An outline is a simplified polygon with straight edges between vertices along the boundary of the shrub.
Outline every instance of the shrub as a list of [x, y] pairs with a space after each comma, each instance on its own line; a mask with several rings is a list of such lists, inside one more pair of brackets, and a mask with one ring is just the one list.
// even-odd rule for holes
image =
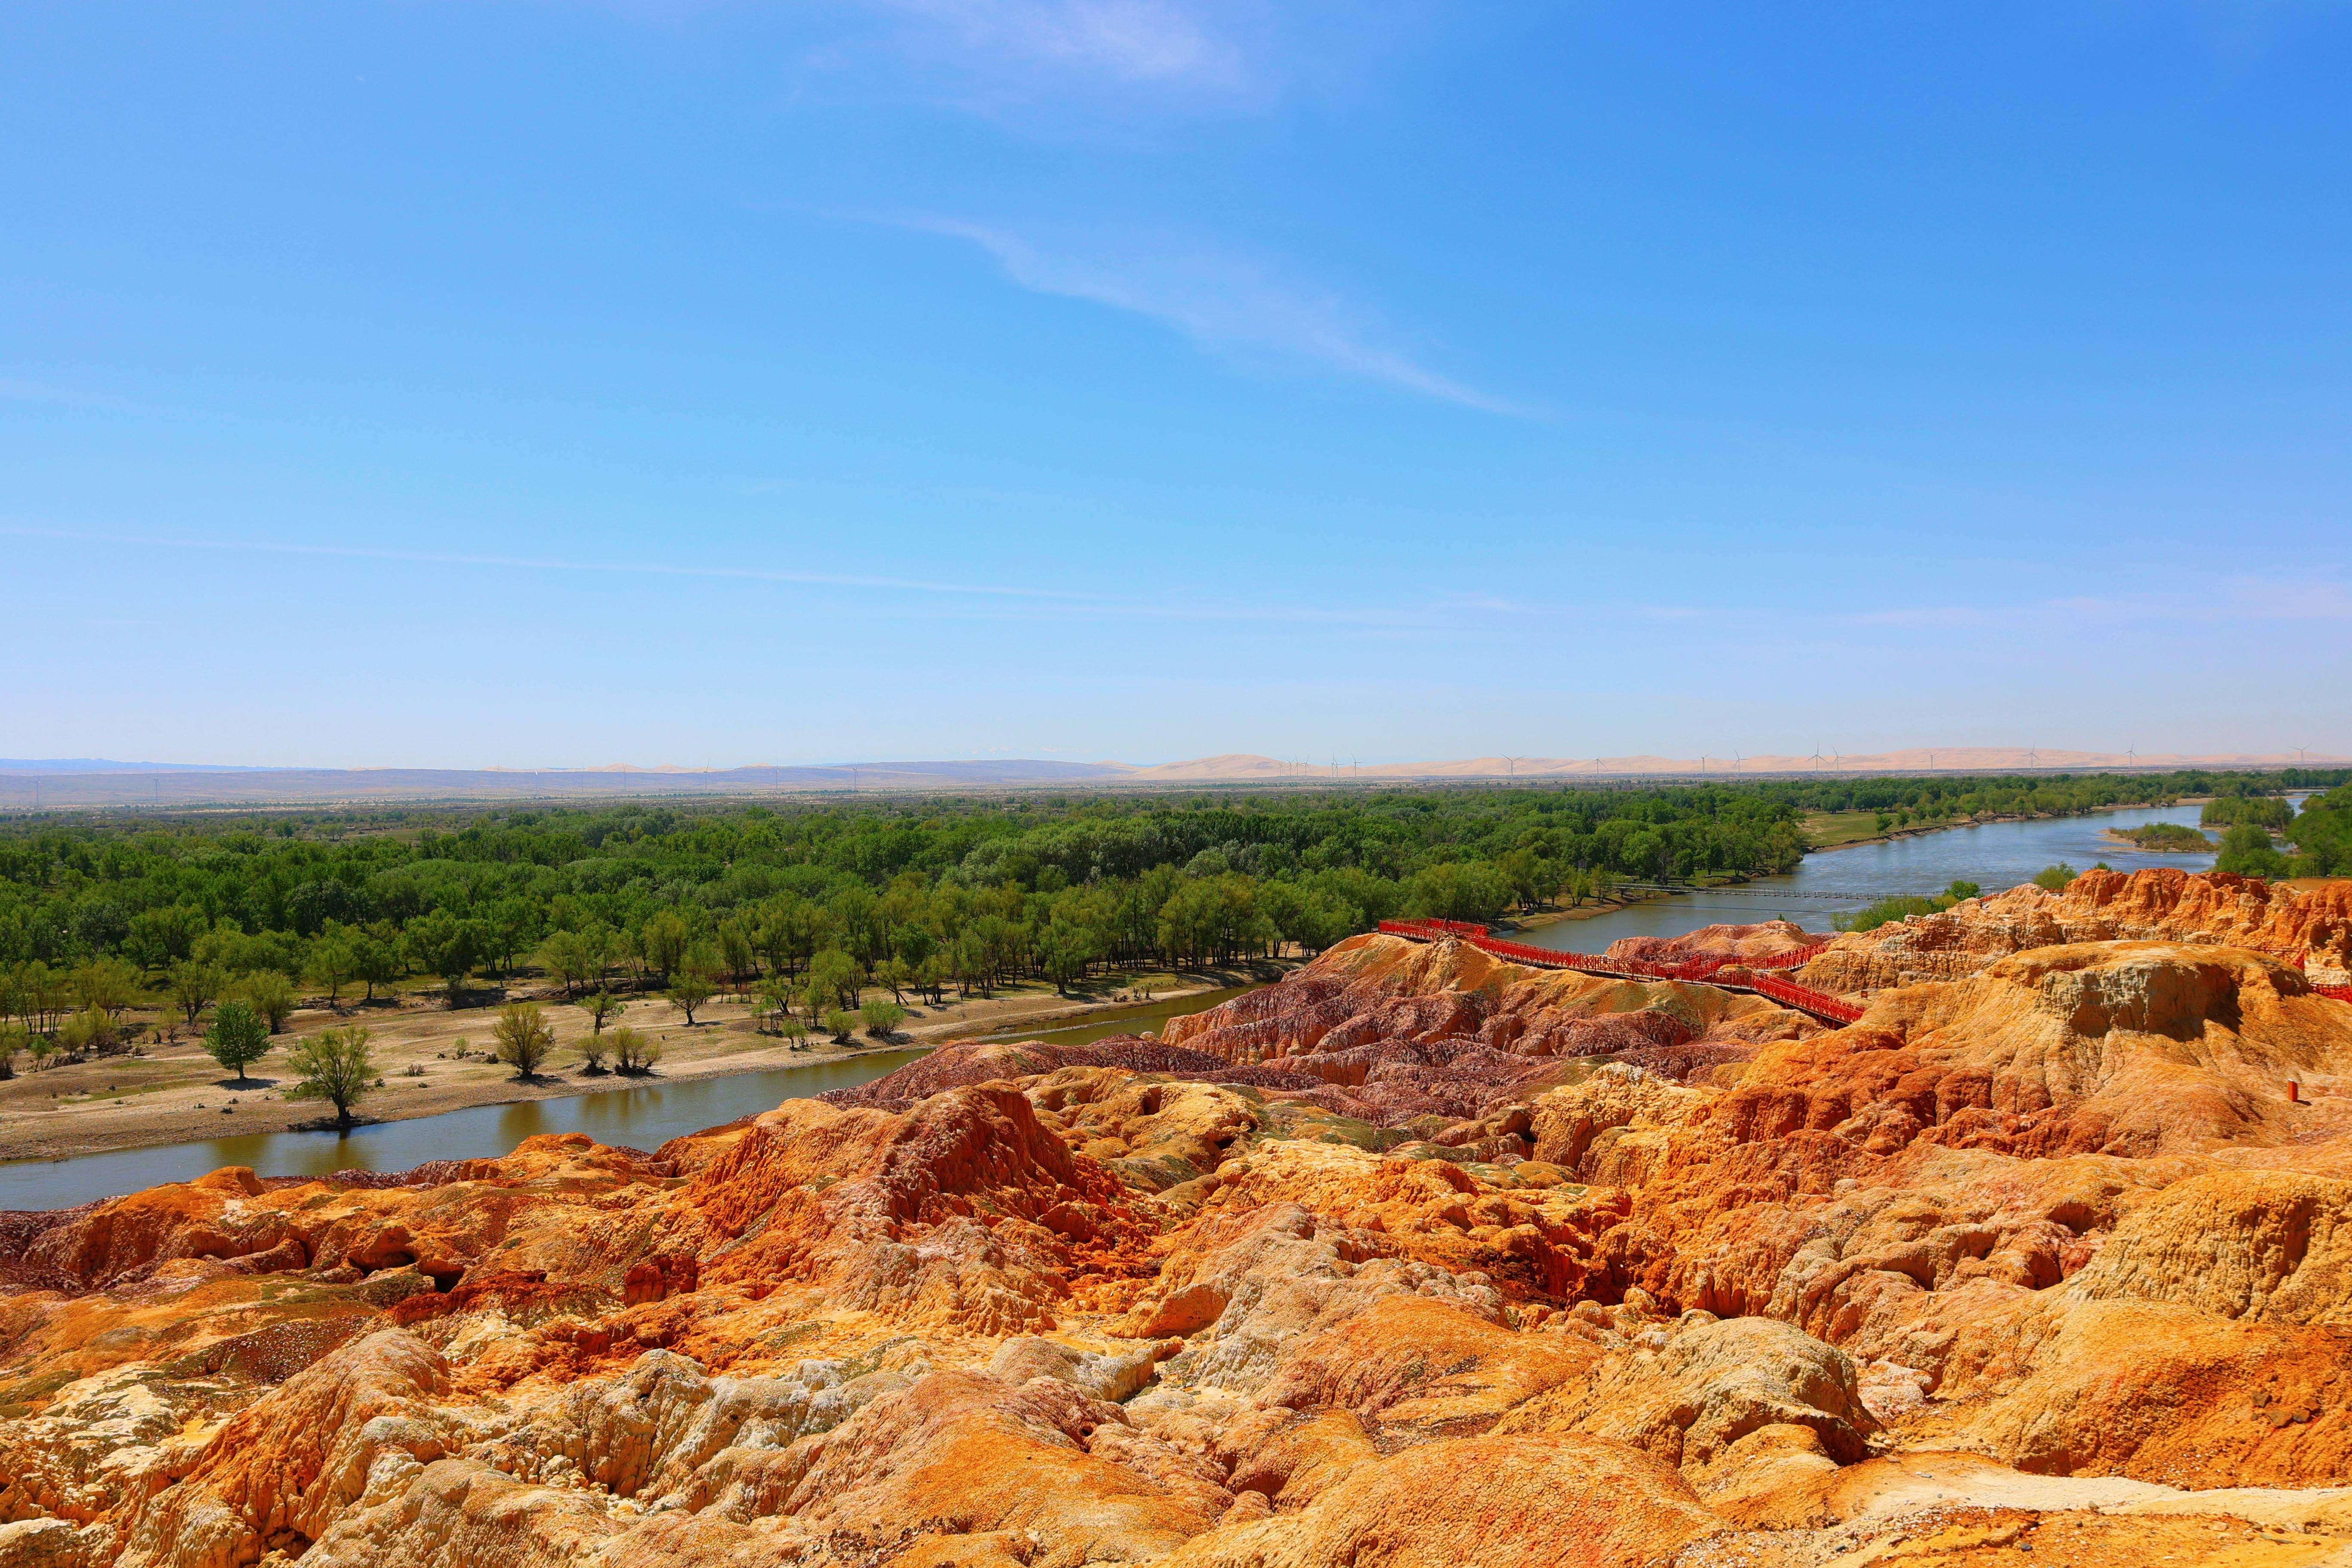
[[866, 1033], [877, 1038], [887, 1037], [906, 1017], [906, 1010], [896, 1004], [877, 997], [866, 1000], [859, 1010]]
[[2046, 868], [2032, 879], [2033, 884], [2052, 892], [2062, 892], [2078, 875], [2069, 864], [2062, 862]]
[[113, 1049], [119, 1043], [120, 1036], [111, 1017], [100, 1007], [91, 1006], [68, 1018], [59, 1031], [59, 1042], [69, 1057], [78, 1059]]
[[614, 1030], [611, 1042], [616, 1071], [625, 1075], [641, 1076], [649, 1072], [661, 1058], [662, 1048], [658, 1042], [648, 1038], [635, 1028], [624, 1026]]
[[824, 1027], [831, 1035], [833, 1043], [839, 1044], [848, 1043], [859, 1021], [859, 1015], [844, 1008], [836, 1008], [825, 1013], [823, 1022]]
[[536, 1004], [513, 1003], [503, 1006], [493, 1031], [498, 1042], [494, 1058], [514, 1068], [518, 1079], [535, 1078], [554, 1047], [553, 1030], [546, 1021], [543, 1008]]

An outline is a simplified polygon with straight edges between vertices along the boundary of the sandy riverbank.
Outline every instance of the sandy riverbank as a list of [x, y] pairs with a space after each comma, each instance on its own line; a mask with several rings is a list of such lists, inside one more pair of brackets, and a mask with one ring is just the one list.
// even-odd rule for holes
[[[411, 997], [395, 1004], [299, 1010], [243, 1085], [219, 1068], [193, 1039], [16, 1076], [0, 1083], [0, 1159], [58, 1158], [242, 1134], [284, 1131], [320, 1123], [320, 1105], [286, 1100], [285, 1047], [325, 1028], [362, 1023], [372, 1031], [373, 1058], [383, 1084], [358, 1107], [363, 1121], [406, 1120], [473, 1107], [591, 1093], [646, 1080], [586, 1071], [577, 1047], [592, 1028], [583, 1010], [551, 999], [544, 1003], [558, 1042], [549, 1067], [532, 1082], [517, 1081], [510, 1068], [489, 1059], [497, 1006], [455, 1008]], [[934, 1045], [947, 1039], [1069, 1026], [1142, 1002], [1141, 990], [1105, 984], [1087, 996], [1064, 997], [1040, 984], [932, 1008], [916, 1006], [892, 1040], [792, 1046], [757, 1030], [751, 1002], [729, 994], [698, 1007], [695, 1026], [658, 996], [633, 997], [618, 1020], [658, 1042], [664, 1053], [653, 1081], [675, 1081], [847, 1060], [887, 1049]], [[1252, 983], [1249, 973], [1215, 971], [1179, 977], [1145, 977], [1134, 983], [1160, 1003]]]

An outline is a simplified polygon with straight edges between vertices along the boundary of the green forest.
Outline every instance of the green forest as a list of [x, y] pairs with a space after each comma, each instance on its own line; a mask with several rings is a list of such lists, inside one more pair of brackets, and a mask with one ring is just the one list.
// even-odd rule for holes
[[[191, 1023], [226, 994], [279, 1013], [297, 985], [337, 1000], [426, 978], [450, 986], [531, 966], [569, 987], [805, 977], [937, 995], [1041, 977], [1064, 985], [1106, 965], [1196, 968], [1290, 949], [1310, 953], [1391, 916], [1477, 920], [1607, 897], [1618, 883], [1756, 876], [1790, 870], [1807, 850], [1801, 823], [1811, 813], [1873, 808], [1926, 821], [2162, 803], [2243, 781], [2175, 773], [2144, 777], [1823, 779], [1647, 787], [1543, 786], [884, 799], [845, 804], [717, 803], [29, 817], [0, 821], [0, 1010], [43, 1035], [75, 1023], [90, 1029], [133, 1004], [171, 1005]], [[2342, 855], [2341, 805], [2297, 818], [2305, 858]], [[2266, 774], [2263, 791], [2307, 782]]]

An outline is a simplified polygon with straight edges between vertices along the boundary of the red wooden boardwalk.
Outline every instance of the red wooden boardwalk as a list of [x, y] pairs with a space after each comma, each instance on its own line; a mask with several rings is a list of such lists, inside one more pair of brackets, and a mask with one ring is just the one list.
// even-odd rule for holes
[[[1844, 1026], [1861, 1017], [1864, 1009], [1857, 1004], [1764, 972], [1801, 967], [1827, 945], [1821, 943], [1767, 958], [1742, 961], [1710, 956], [1674, 965], [1605, 958], [1506, 942], [1488, 936], [1484, 927], [1464, 922], [1434, 921], [1383, 921], [1378, 929], [1383, 933], [1422, 942], [1457, 939], [1496, 957], [1530, 967], [1570, 970], [1614, 978], [1669, 980], [1707, 984], [1725, 990], [1762, 995], [1827, 1023]], [[1723, 970], [1739, 968], [1748, 972], [1738, 979], [1717, 978]]]

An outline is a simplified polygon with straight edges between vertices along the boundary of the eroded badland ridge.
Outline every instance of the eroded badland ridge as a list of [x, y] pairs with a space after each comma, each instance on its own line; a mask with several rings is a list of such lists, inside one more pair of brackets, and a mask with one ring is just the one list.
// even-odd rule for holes
[[[563, 1137], [391, 1178], [264, 1183], [239, 1170], [55, 1215], [9, 1215], [0, 1243], [0, 1564], [415, 1564], [1305, 1565], [1920, 1563], [2322, 1564], [2351, 1552], [2352, 1236], [2352, 1005], [2315, 992], [2345, 968], [2352, 896], [2158, 870], [2015, 891], [1832, 943], [1803, 979], [1868, 1003], [1861, 1022], [1833, 1030], [1754, 994], [1518, 968], [1460, 943], [1355, 937], [1286, 980], [1140, 1040], [949, 1047], [886, 1080], [638, 1152]], [[1685, 946], [1758, 958], [1805, 940], [1780, 926], [1702, 932]]]

